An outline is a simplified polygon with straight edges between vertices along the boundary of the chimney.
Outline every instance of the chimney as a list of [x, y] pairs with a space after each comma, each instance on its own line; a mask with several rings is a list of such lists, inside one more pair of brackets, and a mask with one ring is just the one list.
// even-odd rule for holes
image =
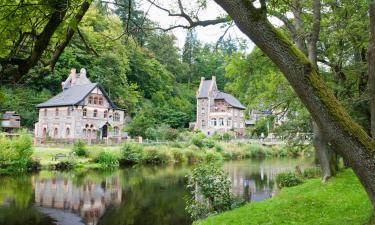
[[76, 81], [77, 77], [76, 70], [74, 67], [72, 70], [71, 68], [70, 78], [71, 76], [71, 84], [73, 85]]
[[81, 68], [80, 73], [80, 78], [86, 78], [86, 69], [85, 68]]
[[205, 79], [205, 77], [201, 77], [201, 81], [202, 83]]
[[212, 76], [212, 80], [215, 84], [216, 82], [216, 76]]

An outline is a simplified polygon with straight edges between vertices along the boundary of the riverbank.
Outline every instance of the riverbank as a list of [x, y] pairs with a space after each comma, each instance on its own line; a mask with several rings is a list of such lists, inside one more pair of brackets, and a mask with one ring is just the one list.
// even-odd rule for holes
[[371, 213], [371, 206], [366, 193], [353, 172], [350, 170], [345, 170], [324, 184], [318, 179], [307, 180], [304, 184], [294, 187], [282, 189], [278, 196], [262, 202], [245, 204], [245, 206], [214, 216], [208, 218], [204, 220], [195, 222], [194, 225], [247, 225], [272, 224], [276, 225], [285, 224], [307, 225], [316, 224], [326, 225], [359, 224], [364, 224], [369, 221]]

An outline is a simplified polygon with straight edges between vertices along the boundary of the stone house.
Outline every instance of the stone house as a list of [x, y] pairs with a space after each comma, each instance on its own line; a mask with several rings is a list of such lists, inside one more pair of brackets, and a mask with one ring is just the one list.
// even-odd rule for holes
[[222, 133], [230, 131], [234, 131], [238, 137], [244, 135], [244, 113], [245, 107], [233, 96], [227, 93], [222, 92], [218, 90], [216, 82], [216, 77], [213, 75], [211, 80], [206, 80], [202, 76], [199, 88], [196, 94], [197, 104], [197, 111], [195, 127], [196, 130], [200, 130], [207, 135], [211, 135], [215, 133]]
[[72, 69], [70, 74], [66, 81], [62, 83], [62, 92], [43, 103], [37, 105], [39, 112], [39, 117], [38, 121], [35, 125], [35, 137], [38, 142], [43, 142], [47, 137], [55, 140], [59, 140], [71, 142], [78, 139], [83, 139], [89, 141], [102, 141], [112, 140], [116, 142], [120, 141], [122, 137], [122, 131], [124, 123], [124, 111], [117, 108], [103, 88], [100, 84], [91, 82], [86, 76], [86, 70], [82, 68], [78, 74], [75, 69]]

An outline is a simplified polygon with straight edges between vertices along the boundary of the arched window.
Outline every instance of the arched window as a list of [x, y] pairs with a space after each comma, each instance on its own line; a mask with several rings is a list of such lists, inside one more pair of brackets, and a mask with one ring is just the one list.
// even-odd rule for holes
[[116, 126], [114, 127], [113, 128], [114, 135], [119, 135], [119, 128]]
[[97, 117], [98, 110], [96, 108], [93, 112], [93, 117]]
[[94, 125], [92, 124], [91, 123], [90, 128], [94, 128]]
[[104, 112], [104, 118], [107, 118], [108, 114], [108, 111], [106, 109]]
[[57, 107], [55, 110], [55, 116], [58, 116], [59, 114], [59, 109]]
[[47, 128], [45, 127], [44, 126], [42, 134], [44, 138], [47, 136]]
[[99, 97], [98, 102], [99, 105], [103, 105], [103, 98], [101, 97]]
[[47, 116], [47, 109], [44, 109], [44, 116]]
[[94, 103], [95, 105], [98, 104], [98, 97], [94, 97]]
[[217, 126], [217, 122], [216, 118], [212, 118], [211, 121], [211, 126]]
[[58, 136], [58, 128], [54, 128], [54, 135], [53, 133], [54, 138], [57, 138]]
[[223, 118], [219, 118], [219, 126], [224, 126], [224, 119]]
[[90, 96], [88, 102], [90, 104], [94, 103], [93, 102], [93, 98], [94, 97]]
[[68, 127], [67, 126], [65, 134], [66, 138], [69, 138], [70, 134], [70, 128]]
[[115, 112], [117, 113], [114, 113], [113, 121], [120, 121], [120, 117], [119, 113]]
[[85, 128], [89, 128], [89, 124], [87, 124], [86, 123]]
[[83, 109], [83, 116], [86, 117], [87, 115], [87, 109], [85, 109], [87, 108]]

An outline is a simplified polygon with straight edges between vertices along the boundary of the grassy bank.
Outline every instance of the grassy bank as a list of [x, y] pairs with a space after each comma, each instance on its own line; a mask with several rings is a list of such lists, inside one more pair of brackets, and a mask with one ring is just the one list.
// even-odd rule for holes
[[371, 213], [371, 205], [363, 188], [354, 174], [351, 170], [347, 170], [338, 174], [337, 177], [331, 179], [328, 183], [322, 184], [319, 179], [312, 179], [299, 186], [282, 189], [279, 195], [271, 199], [261, 202], [248, 204], [239, 208], [217, 215], [208, 218], [204, 220], [195, 222], [194, 225], [256, 225], [263, 224], [272, 225], [270, 224], [278, 225], [283, 224], [294, 225], [312, 225], [316, 224], [327, 225], [355, 225], [364, 224], [369, 221]]

